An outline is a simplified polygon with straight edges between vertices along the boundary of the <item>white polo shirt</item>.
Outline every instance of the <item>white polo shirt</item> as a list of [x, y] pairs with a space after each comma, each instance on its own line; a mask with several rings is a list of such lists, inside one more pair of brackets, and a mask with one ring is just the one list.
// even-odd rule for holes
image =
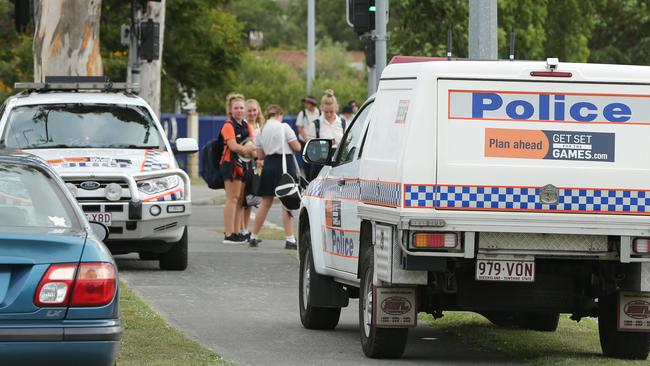
[[[297, 116], [296, 122], [296, 126], [303, 128], [308, 138], [315, 138], [315, 128], [312, 122], [319, 117], [320, 112], [317, 107], [312, 111], [305, 109], [301, 110]], [[299, 137], [302, 142], [302, 139], [299, 135]]]
[[[320, 134], [319, 138], [326, 139], [334, 139], [335, 141], [334, 146], [338, 146], [342, 139], [344, 133], [340, 117], [337, 115], [335, 120], [331, 123], [325, 120], [324, 114], [319, 117], [320, 123]], [[315, 126], [314, 129], [314, 136], [315, 134]]]
[[279, 121], [275, 119], [268, 119], [266, 122], [259, 136], [256, 136], [255, 141], [255, 145], [263, 150], [265, 155], [278, 154], [282, 154], [282, 144], [285, 143], [284, 152], [285, 154], [289, 154], [293, 153], [293, 150], [288, 143], [297, 139], [295, 133], [288, 124]]

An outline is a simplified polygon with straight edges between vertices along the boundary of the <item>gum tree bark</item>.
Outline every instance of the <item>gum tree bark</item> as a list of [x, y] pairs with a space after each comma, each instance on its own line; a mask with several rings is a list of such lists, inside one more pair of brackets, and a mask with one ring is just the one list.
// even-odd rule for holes
[[34, 82], [41, 82], [45, 76], [96, 76], [103, 75], [99, 36], [101, 7], [101, 0], [42, 0], [35, 2], [35, 30], [33, 47], [34, 63]]

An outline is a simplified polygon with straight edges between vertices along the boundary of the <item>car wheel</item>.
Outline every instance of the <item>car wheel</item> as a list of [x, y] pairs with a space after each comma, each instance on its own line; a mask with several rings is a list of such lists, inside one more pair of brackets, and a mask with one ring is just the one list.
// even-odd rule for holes
[[159, 253], [149, 252], [139, 252], [139, 259], [142, 260], [159, 260], [160, 256], [160, 254]]
[[599, 299], [599, 315], [598, 319], [600, 344], [604, 355], [610, 357], [625, 359], [635, 359], [644, 360], [648, 357], [650, 346], [648, 333], [628, 332], [621, 332], [617, 330], [617, 304], [618, 298], [617, 293]]
[[373, 289], [373, 250], [370, 246], [363, 254], [361, 270], [361, 285], [359, 297], [359, 325], [361, 337], [362, 348], [365, 355], [371, 358], [397, 358], [401, 357], [405, 349], [408, 336], [408, 328], [378, 328], [374, 326], [372, 319], [374, 312]]
[[309, 305], [309, 295], [310, 291], [319, 291], [311, 284], [310, 279], [314, 270], [312, 267], [312, 261], [310, 235], [308, 228], [306, 232], [300, 235], [300, 256], [299, 293], [300, 318], [304, 327], [308, 329], [333, 329], [337, 326], [340, 316], [341, 308], [335, 307], [316, 307]]
[[188, 265], [188, 228], [185, 226], [183, 234], [181, 238], [178, 242], [174, 243], [169, 251], [160, 254], [159, 267], [164, 270], [185, 270]]
[[519, 316], [519, 324], [522, 329], [549, 332], [555, 332], [558, 326], [560, 313], [551, 312], [529, 312], [525, 313], [521, 313]]

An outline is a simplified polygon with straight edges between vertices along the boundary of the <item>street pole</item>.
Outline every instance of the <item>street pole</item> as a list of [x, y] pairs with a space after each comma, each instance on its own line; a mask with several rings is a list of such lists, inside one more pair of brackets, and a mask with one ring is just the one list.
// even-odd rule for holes
[[[139, 3], [135, 0], [131, 0], [131, 14], [132, 20], [129, 35], [130, 39], [128, 56], [129, 56], [127, 71], [127, 83], [140, 84], [140, 63], [138, 45], [139, 26], [142, 12]], [[134, 91], [138, 93], [139, 89]]]
[[469, 58], [473, 60], [495, 60], [498, 58], [497, 39], [497, 0], [469, 0]]
[[315, 77], [315, 0], [308, 0], [307, 23], [307, 80], [306, 84], [307, 94], [311, 95], [312, 91], [312, 87], [313, 81]]
[[375, 16], [375, 49], [376, 53], [375, 58], [376, 62], [375, 67], [375, 85], [373, 91], [374, 93], [377, 89], [383, 70], [386, 66], [387, 52], [387, 26], [388, 4], [388, 0], [375, 0], [376, 7]]
[[375, 93], [377, 89], [377, 78], [376, 67], [368, 67], [368, 97], [369, 97]]

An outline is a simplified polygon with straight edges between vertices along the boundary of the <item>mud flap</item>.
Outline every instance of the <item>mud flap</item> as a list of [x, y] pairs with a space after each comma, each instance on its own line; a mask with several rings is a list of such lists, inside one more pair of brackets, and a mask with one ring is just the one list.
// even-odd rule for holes
[[374, 287], [373, 296], [373, 311], [374, 313], [372, 318], [375, 326], [379, 328], [396, 328], [415, 327], [417, 324], [417, 315], [416, 288]]
[[336, 282], [330, 277], [318, 274], [312, 265], [310, 269], [310, 279], [309, 304], [310, 306], [319, 307], [346, 307], [349, 303], [349, 298], [347, 293], [341, 284]]
[[620, 291], [619, 296], [617, 310], [617, 327], [619, 331], [632, 332], [650, 332], [650, 292], [638, 292]]

